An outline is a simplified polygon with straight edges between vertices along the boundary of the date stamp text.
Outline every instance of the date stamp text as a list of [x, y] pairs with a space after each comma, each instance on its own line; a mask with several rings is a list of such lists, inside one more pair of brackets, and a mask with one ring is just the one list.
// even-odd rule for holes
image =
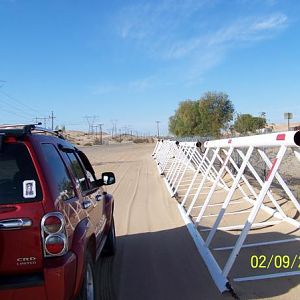
[[251, 255], [250, 260], [250, 265], [252, 269], [268, 269], [272, 268], [279, 269], [300, 269], [300, 255], [298, 254], [297, 254], [293, 256], [285, 255], [273, 255], [269, 256], [265, 255]]

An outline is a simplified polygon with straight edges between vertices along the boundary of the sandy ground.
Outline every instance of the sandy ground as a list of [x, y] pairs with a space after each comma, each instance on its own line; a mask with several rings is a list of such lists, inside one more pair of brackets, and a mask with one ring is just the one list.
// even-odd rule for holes
[[118, 182], [107, 190], [115, 196], [115, 218], [118, 250], [113, 260], [104, 260], [100, 268], [102, 279], [102, 294], [105, 299], [131, 300], [150, 299], [169, 299], [178, 300], [185, 299], [189, 300], [196, 299], [233, 299], [229, 295], [221, 296], [210, 277], [206, 268], [194, 245], [177, 209], [176, 201], [170, 198], [162, 179], [158, 175], [156, 166], [151, 156], [154, 145], [118, 145], [87, 147], [83, 149], [91, 160], [98, 175], [105, 171], [114, 171]]
[[[234, 299], [230, 294], [221, 295], [215, 286], [178, 212], [176, 200], [170, 197], [163, 180], [159, 175], [154, 161], [151, 156], [154, 145], [119, 145], [84, 147], [83, 149], [91, 160], [99, 177], [102, 171], [114, 171], [118, 182], [107, 190], [115, 196], [115, 219], [117, 235], [118, 250], [116, 256], [112, 259], [103, 259], [98, 271], [102, 278], [99, 286], [103, 299], [125, 300], [130, 299], [185, 299], [189, 300], [198, 299]], [[240, 299], [299, 299], [300, 285], [299, 276], [280, 278], [233, 284], [234, 289]], [[295, 242], [276, 246], [271, 252], [266, 252], [265, 248], [259, 247], [244, 251], [244, 256], [238, 258], [232, 272], [246, 277], [251, 271], [254, 275], [260, 275], [261, 270], [252, 271], [249, 265], [250, 256], [254, 254], [263, 254], [267, 255], [278, 254], [284, 255], [290, 253], [299, 254], [299, 242]], [[269, 231], [254, 232], [249, 238], [248, 242], [256, 242], [267, 238], [274, 239], [288, 238], [287, 233], [298, 236], [292, 229], [280, 224], [274, 227], [274, 232], [271, 237]], [[216, 237], [218, 244], [224, 246], [232, 245], [236, 239], [236, 233], [219, 232]], [[216, 258], [222, 266], [225, 262], [224, 258], [228, 255], [223, 251], [216, 252]], [[239, 216], [231, 215], [227, 224], [231, 224], [235, 217], [239, 223]], [[239, 210], [250, 209], [246, 206], [240, 206]], [[205, 226], [211, 227], [209, 217]], [[263, 219], [267, 216], [261, 215]]]

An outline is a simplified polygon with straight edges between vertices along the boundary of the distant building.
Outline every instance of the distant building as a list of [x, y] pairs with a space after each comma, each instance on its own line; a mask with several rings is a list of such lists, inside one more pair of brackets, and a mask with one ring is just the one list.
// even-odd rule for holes
[[296, 130], [294, 131], [299, 130], [300, 130], [300, 125], [298, 126], [292, 127], [292, 130]]
[[256, 132], [257, 133], [263, 134], [270, 133], [274, 130], [273, 129], [272, 127], [267, 127], [265, 128], [257, 129]]

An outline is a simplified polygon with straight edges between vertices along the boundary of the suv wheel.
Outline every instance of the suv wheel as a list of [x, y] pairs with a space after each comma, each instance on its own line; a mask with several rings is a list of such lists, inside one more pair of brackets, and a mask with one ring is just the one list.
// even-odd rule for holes
[[91, 256], [90, 252], [87, 252], [85, 260], [84, 274], [82, 275], [84, 276], [82, 285], [80, 293], [78, 300], [95, 300], [96, 298], [95, 274], [95, 267], [94, 262]]
[[111, 256], [115, 254], [116, 250], [116, 241], [115, 230], [114, 219], [112, 219], [111, 225], [105, 244], [103, 250], [103, 254], [106, 256]]

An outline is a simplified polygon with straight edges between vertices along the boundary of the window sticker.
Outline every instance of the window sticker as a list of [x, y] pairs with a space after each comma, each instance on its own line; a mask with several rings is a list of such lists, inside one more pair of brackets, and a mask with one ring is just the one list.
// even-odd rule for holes
[[35, 198], [36, 196], [36, 184], [35, 180], [27, 180], [23, 181], [23, 197], [26, 198]]

